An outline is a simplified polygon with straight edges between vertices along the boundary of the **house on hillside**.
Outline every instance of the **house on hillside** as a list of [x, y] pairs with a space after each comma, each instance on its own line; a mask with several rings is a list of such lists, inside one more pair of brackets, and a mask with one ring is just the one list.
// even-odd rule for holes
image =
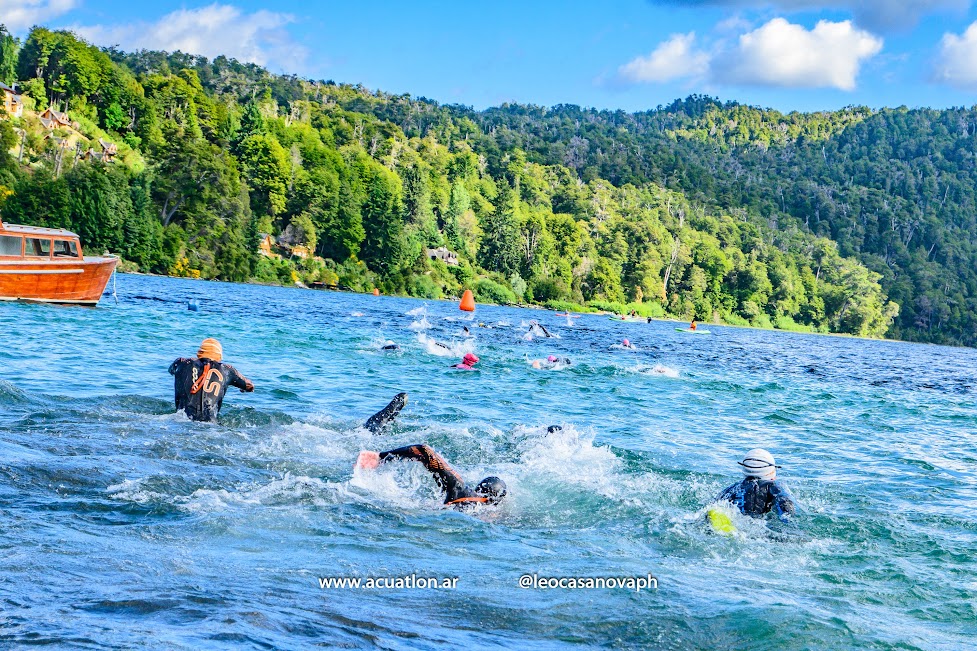
[[67, 114], [48, 107], [38, 116], [43, 126], [48, 129], [54, 129], [60, 127], [71, 127], [73, 126]]
[[113, 162], [114, 158], [118, 152], [118, 146], [114, 143], [108, 142], [100, 138], [99, 137], [98, 141], [102, 149], [101, 158], [104, 162]]
[[259, 234], [260, 240], [258, 248], [258, 252], [259, 254], [269, 258], [280, 258], [280, 255], [273, 251], [274, 241], [271, 235], [262, 233], [263, 234]]
[[303, 245], [296, 245], [291, 247], [287, 247], [292, 257], [302, 259], [304, 260], [312, 257], [313, 253], [307, 246]]
[[3, 108], [8, 115], [15, 117], [21, 117], [23, 113], [23, 104], [21, 96], [15, 89], [0, 82], [0, 90], [3, 94]]
[[440, 260], [451, 266], [457, 266], [459, 263], [457, 253], [454, 252], [442, 246], [435, 249], [426, 248], [425, 251], [428, 258], [432, 260]]

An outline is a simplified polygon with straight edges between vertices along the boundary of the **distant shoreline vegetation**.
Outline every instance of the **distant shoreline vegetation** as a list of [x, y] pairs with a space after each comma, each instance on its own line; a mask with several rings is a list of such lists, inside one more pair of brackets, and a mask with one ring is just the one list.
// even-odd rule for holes
[[[847, 110], [789, 115], [696, 96], [644, 113], [511, 105], [481, 111], [347, 85], [272, 74], [257, 65], [181, 54], [96, 48], [68, 33], [37, 27], [23, 43], [0, 32], [0, 80], [18, 94], [22, 115], [0, 121], [0, 213], [5, 221], [74, 229], [91, 252], [108, 249], [128, 260], [128, 268], [168, 275], [225, 280], [340, 285], [356, 290], [439, 299], [472, 287], [480, 301], [592, 307], [710, 322], [972, 345], [977, 344], [977, 170], [977, 115], [972, 111]], [[41, 119], [48, 107], [65, 116], [65, 123]]]

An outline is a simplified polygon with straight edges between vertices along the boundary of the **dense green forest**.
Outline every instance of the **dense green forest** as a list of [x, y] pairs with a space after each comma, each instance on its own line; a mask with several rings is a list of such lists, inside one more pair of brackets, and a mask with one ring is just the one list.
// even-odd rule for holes
[[[473, 288], [480, 300], [541, 303], [563, 308], [573, 303], [712, 321], [976, 345], [977, 259], [975, 214], [977, 110], [848, 110], [790, 115], [696, 96], [642, 113], [512, 105], [481, 111], [353, 86], [280, 75], [232, 59], [96, 48], [68, 33], [35, 28], [23, 43], [0, 32], [0, 82], [17, 83], [27, 109], [23, 117], [0, 122], [0, 213], [6, 221], [72, 228], [91, 250], [109, 249], [142, 271], [209, 278], [291, 283], [297, 280], [437, 298]], [[100, 137], [120, 147], [114, 163], [85, 160], [64, 147], [67, 131], [42, 129], [35, 115], [50, 105], [67, 111], [89, 143]], [[258, 250], [265, 233], [290, 250], [312, 250], [314, 257], [265, 257]], [[443, 246], [458, 253], [458, 266], [429, 259], [424, 249]]]

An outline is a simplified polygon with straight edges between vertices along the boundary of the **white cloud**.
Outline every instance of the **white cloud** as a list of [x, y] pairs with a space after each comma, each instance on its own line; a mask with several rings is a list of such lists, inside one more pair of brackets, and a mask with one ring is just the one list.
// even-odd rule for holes
[[78, 4], [79, 0], [0, 0], [0, 23], [4, 24], [10, 32], [17, 33], [74, 9]]
[[967, 90], [977, 90], [977, 21], [969, 26], [962, 35], [948, 33], [944, 34], [938, 54], [932, 72], [932, 80]]
[[151, 49], [182, 52], [214, 58], [222, 54], [232, 58], [265, 66], [279, 66], [291, 72], [302, 66], [308, 53], [306, 49], [294, 42], [285, 27], [296, 20], [293, 15], [262, 10], [247, 14], [235, 6], [215, 4], [196, 9], [184, 9], [171, 12], [153, 23], [133, 23], [122, 25], [77, 26], [71, 29], [86, 39], [103, 46], [117, 45], [126, 50]]
[[850, 21], [835, 22], [821, 21], [811, 30], [777, 17], [758, 28], [741, 34], [736, 38], [714, 40], [711, 46], [694, 49], [692, 34], [672, 36], [647, 57], [639, 57], [618, 68], [618, 79], [624, 83], [660, 83], [682, 78], [699, 78], [718, 86], [738, 85], [802, 88], [834, 88], [849, 90], [855, 89], [857, 76], [863, 62], [881, 52], [883, 39], [854, 27]]
[[695, 38], [694, 32], [686, 34], [674, 34], [666, 41], [662, 43], [648, 56], [638, 57], [618, 68], [618, 76], [623, 82], [638, 83], [649, 83], [664, 82], [686, 77], [702, 75], [708, 68], [709, 54], [693, 49]]
[[714, 59], [710, 74], [717, 83], [811, 88], [830, 87], [848, 90], [855, 89], [857, 75], [863, 61], [875, 55], [882, 49], [883, 40], [869, 33], [855, 28], [850, 21], [835, 22], [821, 21], [811, 30], [789, 22], [782, 18], [775, 18], [754, 31], [741, 35], [737, 45], [725, 55]]
[[971, 0], [651, 0], [659, 4], [704, 6], [726, 6], [734, 8], [772, 8], [784, 11], [815, 11], [837, 9], [851, 12], [857, 24], [874, 31], [885, 31], [908, 28], [914, 25], [925, 15], [942, 12], [964, 12], [972, 5]]

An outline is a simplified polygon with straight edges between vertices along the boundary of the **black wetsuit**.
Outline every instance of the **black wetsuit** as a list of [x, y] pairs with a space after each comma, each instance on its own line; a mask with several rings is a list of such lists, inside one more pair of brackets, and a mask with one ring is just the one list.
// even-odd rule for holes
[[199, 359], [179, 358], [173, 362], [169, 368], [169, 373], [174, 376], [175, 402], [177, 410], [183, 410], [192, 421], [216, 422], [228, 386], [233, 386], [248, 392], [253, 391], [253, 384], [229, 364], [207, 359]]
[[781, 521], [787, 522], [796, 510], [789, 490], [778, 480], [764, 480], [752, 477], [747, 477], [741, 482], [733, 485], [724, 490], [717, 499], [735, 504], [743, 514], [758, 518], [769, 512], [773, 511]]
[[445, 493], [444, 504], [462, 508], [477, 503], [488, 503], [488, 498], [476, 494], [474, 490], [468, 487], [460, 475], [435, 451], [427, 445], [411, 445], [379, 453], [380, 461], [383, 462], [394, 459], [402, 459], [418, 461], [432, 474], [436, 483]]
[[364, 427], [375, 434], [380, 432], [386, 425], [393, 421], [407, 403], [408, 394], [403, 392], [397, 394], [390, 402], [387, 406], [372, 416], [364, 423]]

